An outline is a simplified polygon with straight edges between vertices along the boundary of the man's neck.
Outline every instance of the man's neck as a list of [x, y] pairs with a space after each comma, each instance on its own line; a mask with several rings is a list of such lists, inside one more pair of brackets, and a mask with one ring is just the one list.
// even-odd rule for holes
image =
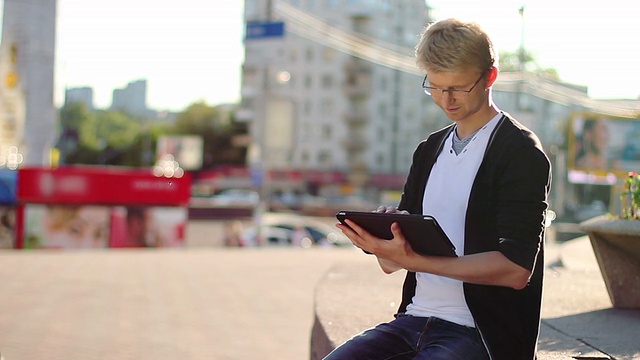
[[470, 118], [465, 121], [460, 121], [456, 123], [456, 133], [459, 139], [463, 139], [477, 131], [494, 118], [498, 114], [498, 110], [492, 105], [481, 112], [477, 113], [471, 118]]

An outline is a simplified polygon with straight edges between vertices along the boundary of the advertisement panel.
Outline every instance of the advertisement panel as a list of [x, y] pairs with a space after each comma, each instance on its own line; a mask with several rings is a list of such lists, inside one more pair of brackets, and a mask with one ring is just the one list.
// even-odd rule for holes
[[0, 205], [0, 249], [9, 249], [14, 248], [15, 244], [16, 234], [16, 206], [12, 205]]
[[17, 193], [16, 189], [17, 185], [18, 171], [7, 169], [0, 169], [0, 249], [9, 249], [14, 248], [15, 244], [17, 224], [16, 221]]
[[21, 168], [18, 180], [18, 197], [21, 203], [66, 204], [123, 205], [130, 204], [141, 205], [176, 206], [185, 206], [189, 204], [191, 179], [188, 173], [179, 178], [156, 177], [148, 169], [135, 169], [92, 167], [67, 167], [54, 169], [32, 168]]
[[[15, 213], [7, 212], [6, 218], [18, 217], [13, 247], [33, 249], [89, 249], [135, 247], [175, 247], [184, 245], [190, 195], [191, 179], [189, 173], [179, 178], [156, 177], [147, 169], [106, 168], [92, 167], [67, 167], [55, 169], [29, 168], [21, 169], [18, 179], [18, 209]], [[5, 246], [5, 241], [0, 235], [0, 246]]]
[[183, 207], [119, 206], [121, 207], [114, 207], [112, 212], [110, 246], [111, 248], [152, 247], [179, 247], [184, 246], [185, 240], [185, 229], [188, 219], [188, 209]]
[[[174, 247], [184, 246], [188, 211], [185, 207], [129, 206], [59, 205], [29, 204], [25, 206], [25, 239], [22, 248], [31, 249], [89, 249], [112, 248]], [[2, 237], [0, 237], [0, 245], [5, 245]], [[6, 248], [12, 248], [13, 244], [6, 244]]]
[[587, 173], [596, 176], [605, 177], [613, 175], [617, 177], [625, 176], [630, 171], [640, 171], [640, 119], [619, 118], [592, 113], [577, 113], [572, 115], [569, 140], [569, 166], [575, 177], [580, 173]]
[[25, 207], [24, 249], [92, 249], [109, 247], [111, 209], [107, 206], [77, 205], [53, 205], [29, 204]]

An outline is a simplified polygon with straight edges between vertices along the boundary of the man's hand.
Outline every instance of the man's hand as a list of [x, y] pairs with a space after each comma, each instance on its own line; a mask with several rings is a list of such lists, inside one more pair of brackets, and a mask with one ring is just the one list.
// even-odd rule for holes
[[399, 210], [394, 206], [388, 206], [382, 205], [378, 207], [375, 212], [380, 213], [394, 213], [409, 214], [409, 212], [405, 210]]
[[394, 222], [391, 226], [391, 230], [393, 237], [391, 240], [381, 239], [371, 234], [351, 220], [346, 220], [347, 225], [339, 223], [336, 225], [352, 242], [355, 246], [365, 251], [375, 255], [380, 259], [386, 260], [386, 263], [391, 262], [399, 265], [405, 257], [414, 254], [413, 250], [402, 233], [398, 224]]

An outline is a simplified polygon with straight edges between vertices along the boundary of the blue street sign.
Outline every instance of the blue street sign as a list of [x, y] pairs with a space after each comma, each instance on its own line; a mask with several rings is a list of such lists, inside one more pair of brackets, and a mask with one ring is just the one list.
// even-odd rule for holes
[[246, 28], [246, 33], [245, 40], [252, 40], [268, 38], [280, 38], [284, 36], [284, 22], [279, 21], [277, 22], [248, 22]]

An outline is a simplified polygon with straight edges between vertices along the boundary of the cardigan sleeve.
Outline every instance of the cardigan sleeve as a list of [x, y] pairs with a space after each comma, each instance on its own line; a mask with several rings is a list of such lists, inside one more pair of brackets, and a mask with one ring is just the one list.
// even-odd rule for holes
[[550, 164], [548, 159], [536, 142], [531, 138], [527, 138], [528, 140], [515, 149], [506, 157], [507, 161], [497, 180], [497, 190], [498, 200], [496, 209], [497, 213], [498, 250], [515, 263], [529, 270], [533, 270], [543, 237], [546, 210], [548, 206], [547, 199], [550, 183]]

